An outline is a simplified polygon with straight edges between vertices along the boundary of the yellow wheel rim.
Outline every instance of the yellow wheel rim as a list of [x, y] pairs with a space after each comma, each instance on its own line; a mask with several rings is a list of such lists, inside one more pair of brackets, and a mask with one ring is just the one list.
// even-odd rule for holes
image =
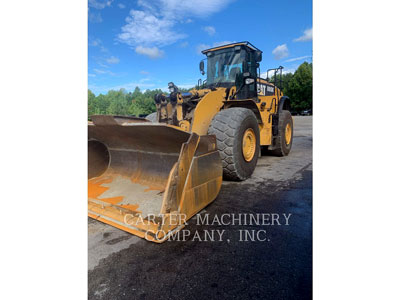
[[243, 155], [245, 160], [248, 162], [252, 160], [255, 154], [256, 148], [256, 136], [253, 130], [254, 129], [248, 128], [245, 132], [243, 136], [242, 149]]
[[286, 126], [285, 131], [285, 140], [287, 145], [289, 145], [291, 141], [292, 135], [292, 129], [290, 124], [289, 122]]

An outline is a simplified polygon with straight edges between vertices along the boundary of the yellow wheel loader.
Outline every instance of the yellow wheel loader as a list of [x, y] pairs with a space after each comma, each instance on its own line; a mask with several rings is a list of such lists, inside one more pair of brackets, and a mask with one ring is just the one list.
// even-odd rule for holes
[[259, 64], [263, 53], [248, 41], [220, 46], [202, 51], [207, 57], [200, 62], [200, 72], [207, 75], [207, 79], [188, 92], [181, 92], [171, 81], [168, 85], [170, 94], [157, 94], [154, 99], [157, 111], [145, 119], [132, 117], [101, 115], [92, 116], [88, 128], [88, 215], [93, 218], [154, 242], [162, 243], [185, 226], [187, 220], [214, 200], [218, 195], [223, 179], [239, 181], [244, 180], [252, 175], [261, 151], [268, 151], [275, 155], [282, 156], [288, 155], [292, 146], [293, 130], [293, 121], [289, 111], [290, 102], [277, 86], [278, 74], [282, 80], [282, 67], [268, 70], [274, 72], [274, 82], [260, 78]]

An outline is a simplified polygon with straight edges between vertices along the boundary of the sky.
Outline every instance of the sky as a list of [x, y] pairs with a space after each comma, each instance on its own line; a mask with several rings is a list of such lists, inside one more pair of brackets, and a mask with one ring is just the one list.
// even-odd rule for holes
[[312, 0], [139, 0], [88, 0], [88, 87], [96, 95], [123, 88], [130, 92], [137, 86], [142, 90], [159, 88], [166, 91], [168, 82], [174, 82], [178, 87], [187, 88], [195, 86], [199, 78], [206, 78], [199, 73], [199, 62], [205, 57], [200, 51], [217, 45], [234, 42], [249, 41], [263, 52], [263, 59], [260, 64], [262, 77], [266, 77], [266, 69], [284, 66], [284, 72], [294, 72], [302, 62], [312, 62]]

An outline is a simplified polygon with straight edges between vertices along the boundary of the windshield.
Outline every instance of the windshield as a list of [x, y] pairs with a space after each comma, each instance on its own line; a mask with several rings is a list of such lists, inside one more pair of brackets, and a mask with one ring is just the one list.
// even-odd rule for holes
[[243, 66], [246, 59], [246, 50], [234, 51], [233, 49], [225, 50], [217, 51], [207, 58], [207, 85], [222, 83], [235, 83], [236, 75], [243, 72]]

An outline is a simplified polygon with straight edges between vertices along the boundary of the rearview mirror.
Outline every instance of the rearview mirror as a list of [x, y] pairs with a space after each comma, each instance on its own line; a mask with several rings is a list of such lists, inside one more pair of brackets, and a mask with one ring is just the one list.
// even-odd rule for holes
[[204, 69], [204, 61], [202, 60], [199, 65], [199, 68], [202, 75], [204, 75], [205, 74]]
[[256, 51], [255, 54], [255, 61], [257, 62], [261, 62], [262, 58], [262, 52], [260, 51]]

